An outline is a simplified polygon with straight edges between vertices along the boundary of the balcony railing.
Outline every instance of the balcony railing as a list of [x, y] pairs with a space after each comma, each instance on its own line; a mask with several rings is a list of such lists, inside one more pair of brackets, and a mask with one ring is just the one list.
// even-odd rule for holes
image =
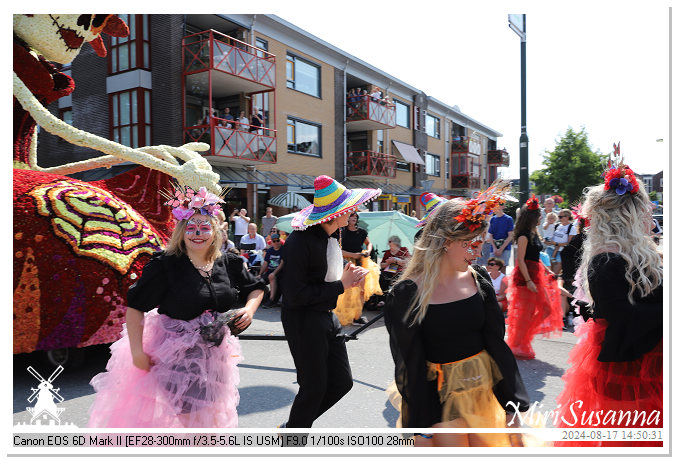
[[188, 74], [213, 69], [221, 70], [227, 73], [262, 85], [271, 88], [275, 88], [275, 55], [246, 43], [213, 30], [209, 30], [183, 37], [183, 72]]
[[396, 109], [394, 104], [390, 103], [383, 99], [379, 100], [368, 95], [347, 97], [346, 103], [347, 107], [347, 123], [362, 121], [373, 121], [381, 126], [375, 128], [392, 128], [396, 126]]
[[488, 165], [505, 166], [509, 166], [509, 156], [508, 152], [504, 149], [500, 150], [488, 150]]
[[369, 176], [381, 178], [396, 178], [396, 158], [392, 155], [370, 151], [355, 151], [347, 153], [347, 176]]
[[476, 189], [480, 188], [480, 177], [475, 177], [470, 174], [463, 174], [459, 175], [451, 175], [451, 188], [455, 188]]
[[209, 122], [185, 128], [184, 133], [185, 142], [204, 142], [210, 144], [210, 151], [202, 154], [206, 156], [215, 156], [251, 162], [277, 163], [276, 146], [276, 130], [245, 124], [241, 124], [234, 121], [212, 117]]
[[480, 155], [481, 151], [481, 146], [480, 142], [477, 138], [473, 137], [463, 136], [454, 136], [451, 141], [451, 153], [468, 153]]

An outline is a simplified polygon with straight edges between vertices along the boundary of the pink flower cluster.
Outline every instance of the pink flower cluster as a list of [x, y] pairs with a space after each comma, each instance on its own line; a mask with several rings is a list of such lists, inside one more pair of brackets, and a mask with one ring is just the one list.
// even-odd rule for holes
[[173, 209], [173, 215], [178, 221], [187, 220], [195, 214], [209, 215], [216, 216], [221, 209], [220, 203], [225, 203], [220, 197], [207, 191], [206, 187], [201, 187], [197, 193], [191, 188], [187, 186], [183, 189], [177, 187], [172, 198], [163, 204], [170, 205]]

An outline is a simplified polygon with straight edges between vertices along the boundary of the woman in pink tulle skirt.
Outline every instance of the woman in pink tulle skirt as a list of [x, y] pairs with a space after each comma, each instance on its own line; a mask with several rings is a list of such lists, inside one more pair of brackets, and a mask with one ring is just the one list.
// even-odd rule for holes
[[[216, 216], [221, 199], [201, 189], [197, 194], [190, 190], [175, 193], [173, 213], [178, 222], [166, 250], [155, 255], [144, 268], [141, 278], [128, 291], [128, 306], [122, 338], [112, 345], [107, 371], [94, 377], [91, 382], [97, 394], [90, 410], [89, 427], [162, 428], [167, 427], [212, 428], [237, 427], [238, 384], [239, 380], [237, 365], [242, 358], [238, 339], [231, 333], [243, 331], [250, 323], [264, 293], [265, 283], [245, 270], [241, 259], [237, 255], [220, 253], [221, 237]], [[247, 300], [243, 308], [228, 312], [241, 298]]]

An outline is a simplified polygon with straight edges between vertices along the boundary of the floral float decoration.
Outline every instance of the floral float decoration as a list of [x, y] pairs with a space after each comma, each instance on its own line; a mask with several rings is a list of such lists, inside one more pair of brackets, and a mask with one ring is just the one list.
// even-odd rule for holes
[[[211, 192], [220, 193], [219, 177], [199, 152], [210, 148], [206, 143], [192, 143], [177, 147], [161, 145], [134, 149], [78, 129], [53, 116], [44, 106], [72, 93], [75, 85], [71, 77], [59, 72], [52, 62], [65, 64], [73, 60], [85, 44], [90, 44], [98, 56], [107, 56], [101, 33], [117, 37], [128, 36], [127, 24], [115, 15], [79, 14], [18, 14], [13, 16], [14, 43], [13, 70], [14, 163], [13, 192], [13, 352], [18, 353], [110, 343], [119, 339], [124, 319], [127, 288], [138, 278], [153, 252], [160, 250], [167, 239], [174, 220], [158, 193], [174, 176], [181, 185], [205, 185]], [[104, 155], [94, 159], [47, 168], [39, 167], [37, 160], [37, 125], [71, 143], [101, 151]], [[98, 182], [82, 182], [66, 175], [98, 167], [109, 167], [126, 160], [141, 165], [125, 173]]]

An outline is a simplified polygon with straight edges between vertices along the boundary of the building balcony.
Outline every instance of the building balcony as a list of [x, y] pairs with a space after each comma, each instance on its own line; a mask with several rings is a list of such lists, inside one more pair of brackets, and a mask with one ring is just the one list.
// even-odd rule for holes
[[368, 95], [348, 97], [346, 102], [347, 114], [346, 121], [347, 127], [347, 131], [352, 132], [356, 131], [379, 130], [394, 128], [396, 125], [396, 109], [394, 103], [389, 103], [385, 100], [377, 100]]
[[504, 149], [500, 150], [488, 150], [488, 165], [500, 166], [509, 167], [509, 156], [508, 152]]
[[451, 153], [468, 153], [473, 154], [480, 155], [481, 151], [481, 146], [480, 142], [477, 138], [473, 137], [463, 136], [455, 136], [451, 141]]
[[210, 144], [210, 150], [202, 153], [210, 162], [228, 162], [228, 164], [272, 164], [277, 162], [276, 145], [276, 131], [268, 128], [237, 124], [233, 121], [229, 121], [212, 117], [208, 123], [184, 128], [184, 137], [185, 143], [192, 142], [202, 142]]
[[466, 189], [480, 189], [480, 176], [475, 176], [471, 174], [455, 174], [451, 176], [451, 188]]
[[387, 154], [370, 151], [356, 151], [347, 153], [347, 177], [360, 178], [375, 180], [394, 179], [396, 176], [396, 160], [395, 156]]
[[[213, 30], [209, 30], [183, 37], [183, 74], [192, 76], [187, 81], [187, 89], [193, 89], [197, 90], [206, 89], [209, 84], [208, 79], [212, 79], [212, 85], [216, 87], [227, 87], [234, 93], [250, 93], [275, 90], [275, 76], [276, 70], [275, 55], [246, 43]], [[222, 72], [208, 74], [203, 71], [216, 70]]]

